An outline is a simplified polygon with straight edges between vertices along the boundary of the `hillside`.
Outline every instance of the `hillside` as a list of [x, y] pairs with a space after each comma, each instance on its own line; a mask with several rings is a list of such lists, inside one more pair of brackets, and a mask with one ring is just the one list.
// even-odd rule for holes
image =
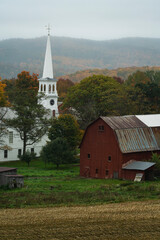
[[62, 76], [62, 78], [66, 79], [70, 79], [73, 82], [79, 82], [83, 79], [90, 76], [95, 75], [103, 75], [113, 77], [119, 77], [125, 80], [129, 77], [128, 76], [137, 71], [145, 71], [143, 72], [150, 70], [156, 71], [160, 71], [160, 66], [154, 67], [144, 66], [146, 67], [128, 67], [124, 68], [110, 69], [112, 70], [106, 69], [89, 69], [81, 71], [78, 71], [72, 74], [70, 74]]
[[[125, 38], [116, 40], [98, 41], [60, 37], [51, 37], [52, 50], [54, 66], [55, 76], [57, 77], [83, 70], [96, 68], [101, 69], [115, 69], [135, 66], [139, 67], [146, 66], [160, 66], [160, 39], [140, 38]], [[39, 37], [41, 38], [29, 39], [11, 39], [0, 41], [0, 75], [2, 79], [16, 77], [18, 73], [24, 70], [37, 73], [41, 76], [42, 74], [43, 63], [46, 43], [46, 37]]]

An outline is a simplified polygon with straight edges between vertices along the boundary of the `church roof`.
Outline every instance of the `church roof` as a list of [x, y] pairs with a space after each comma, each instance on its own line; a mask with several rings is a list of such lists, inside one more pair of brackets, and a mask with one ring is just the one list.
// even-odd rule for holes
[[51, 50], [50, 35], [51, 34], [48, 34], [47, 43], [45, 57], [44, 63], [43, 74], [42, 79], [52, 79], [54, 78], [53, 73], [52, 57]]

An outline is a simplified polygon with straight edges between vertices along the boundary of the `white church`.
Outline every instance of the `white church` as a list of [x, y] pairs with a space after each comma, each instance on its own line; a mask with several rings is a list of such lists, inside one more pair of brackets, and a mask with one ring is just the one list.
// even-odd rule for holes
[[[57, 79], [54, 78], [53, 70], [52, 57], [51, 50], [50, 35], [49, 28], [48, 31], [48, 35], [46, 49], [42, 78], [39, 78], [39, 93], [41, 92], [45, 93], [41, 103], [45, 108], [50, 110], [51, 117], [58, 117], [59, 114], [58, 109], [58, 102], [57, 83]], [[0, 150], [0, 161], [2, 162], [19, 160], [18, 156], [22, 154], [23, 144], [22, 140], [20, 138], [19, 133], [18, 133], [13, 129], [8, 127], [7, 132], [7, 133], [3, 139], [3, 146], [7, 146], [7, 148], [1, 149]], [[38, 157], [42, 148], [46, 143], [47, 139], [47, 136], [44, 136], [39, 142], [32, 144], [34, 145], [27, 146], [26, 150], [36, 153]], [[14, 114], [12, 110], [8, 108], [5, 117], [7, 118], [11, 118], [15, 115]]]

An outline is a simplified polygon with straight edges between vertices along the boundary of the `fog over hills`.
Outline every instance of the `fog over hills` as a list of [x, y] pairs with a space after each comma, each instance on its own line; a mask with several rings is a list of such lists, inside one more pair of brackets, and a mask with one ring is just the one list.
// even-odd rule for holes
[[[106, 68], [111, 69], [135, 66], [139, 67], [144, 66], [160, 66], [160, 39], [144, 38], [125, 38], [116, 40], [98, 41], [60, 37], [51, 37], [52, 53], [53, 57], [54, 71], [55, 77], [57, 77], [70, 74], [80, 70], [92, 69], [97, 68], [102, 69]], [[41, 38], [29, 39], [11, 39], [0, 41], [0, 75], [2, 79], [7, 78], [12, 78], [17, 76], [22, 70], [38, 73], [41, 77], [42, 73], [47, 37], [39, 37]]]

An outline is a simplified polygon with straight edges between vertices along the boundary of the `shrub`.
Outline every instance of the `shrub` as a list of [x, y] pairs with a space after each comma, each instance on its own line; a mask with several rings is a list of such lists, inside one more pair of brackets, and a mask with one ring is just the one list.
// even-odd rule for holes
[[31, 160], [35, 159], [36, 155], [36, 153], [33, 153], [32, 151], [32, 153], [28, 151], [27, 150], [24, 154], [19, 157], [21, 161], [23, 161], [27, 163], [29, 167]]

